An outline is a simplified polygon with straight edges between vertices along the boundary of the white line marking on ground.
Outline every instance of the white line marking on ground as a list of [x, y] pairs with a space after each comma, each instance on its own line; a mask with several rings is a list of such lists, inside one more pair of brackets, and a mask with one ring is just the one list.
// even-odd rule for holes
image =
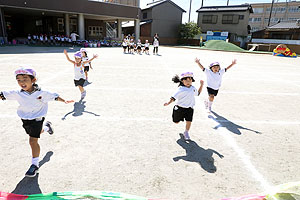
[[261, 175], [252, 163], [250, 158], [245, 152], [242, 148], [240, 148], [235, 140], [231, 134], [233, 134], [229, 131], [219, 123], [219, 121], [212, 119], [211, 121], [217, 126], [222, 126], [215, 130], [224, 138], [227, 143], [237, 154], [240, 159], [244, 164], [246, 168], [250, 171], [254, 179], [259, 182], [263, 188], [263, 190], [268, 190], [272, 187], [271, 186], [265, 179], [262, 174]]

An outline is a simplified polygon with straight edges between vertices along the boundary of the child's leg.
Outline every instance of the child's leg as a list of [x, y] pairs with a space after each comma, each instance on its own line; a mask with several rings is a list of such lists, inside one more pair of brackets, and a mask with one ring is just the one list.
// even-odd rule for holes
[[208, 101], [209, 99], [208, 104], [208, 108], [211, 112], [211, 108], [214, 100], [214, 95], [213, 94], [209, 94], [209, 96]]
[[86, 80], [88, 80], [88, 72], [86, 70], [85, 73]]
[[[32, 156], [33, 160], [35, 158], [39, 158], [40, 152], [40, 145], [38, 143], [38, 138], [30, 137], [29, 139], [29, 143], [31, 147], [32, 152]], [[38, 161], [37, 163], [31, 163], [34, 164], [37, 166], [38, 166]]]
[[192, 122], [190, 121], [186, 121], [186, 130], [184, 131], [189, 132], [191, 125]]
[[78, 87], [81, 93], [83, 93], [85, 91], [83, 87], [79, 85]]

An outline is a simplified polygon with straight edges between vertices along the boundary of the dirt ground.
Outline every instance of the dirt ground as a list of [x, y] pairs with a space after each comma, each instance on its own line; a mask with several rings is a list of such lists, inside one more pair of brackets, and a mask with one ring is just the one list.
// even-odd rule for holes
[[[299, 168], [300, 164], [300, 105], [300, 59], [277, 57], [261, 54], [237, 53], [166, 47], [159, 47], [160, 56], [123, 54], [121, 48], [89, 48], [89, 56], [98, 53], [100, 57], [92, 63], [93, 69], [89, 74], [90, 84], [86, 85], [87, 95], [83, 101], [79, 101], [80, 93], [73, 83], [73, 65], [66, 60], [62, 48], [24, 47], [0, 47], [0, 91], [19, 90], [13, 72], [20, 64], [28, 64], [36, 69], [38, 76], [38, 84], [45, 90], [58, 93], [62, 98], [75, 100], [75, 104], [64, 104], [60, 102], [50, 102], [47, 119], [53, 123], [55, 131], [54, 135], [43, 134], [40, 140], [41, 150], [40, 173], [34, 178], [25, 178], [24, 175], [31, 163], [31, 149], [20, 119], [16, 113], [18, 104], [13, 101], [0, 101], [1, 134], [0, 157], [0, 191], [21, 194], [31, 194], [70, 191], [82, 191], [93, 190], [121, 192], [150, 198], [180, 200], [216, 200], [226, 197], [260, 193], [275, 185], [300, 180]], [[206, 81], [204, 74], [194, 61], [197, 56], [205, 67], [212, 62], [219, 61], [222, 67], [227, 67], [233, 59], [237, 59], [237, 64], [225, 73], [220, 91], [214, 102], [212, 115], [205, 111], [203, 101], [208, 96], [205, 88], [197, 99], [190, 134], [192, 141], [188, 142], [181, 139], [179, 134], [184, 131], [184, 123], [174, 124], [171, 118], [173, 105], [163, 106], [178, 87], [171, 80], [173, 75], [188, 71], [194, 72], [196, 81], [194, 85], [198, 88], [200, 79]], [[75, 49], [68, 49], [71, 58]]]

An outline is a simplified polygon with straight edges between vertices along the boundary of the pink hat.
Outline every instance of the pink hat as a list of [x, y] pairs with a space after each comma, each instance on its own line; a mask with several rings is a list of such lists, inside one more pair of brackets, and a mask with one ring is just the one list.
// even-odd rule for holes
[[192, 77], [193, 78], [194, 77], [193, 72], [185, 72], [180, 75], [180, 79], [182, 79], [188, 77]]
[[87, 52], [87, 49], [83, 48], [82, 49], [81, 47], [80, 52]]
[[214, 62], [209, 65], [210, 68], [214, 66], [218, 66], [216, 65], [220, 66], [219, 62]]
[[14, 73], [15, 73], [15, 76], [20, 75], [30, 75], [34, 77], [36, 77], [36, 73], [35, 70], [34, 70], [31, 68], [27, 66], [21, 66], [20, 68], [16, 69]]
[[80, 51], [77, 51], [74, 55], [74, 57], [82, 58], [82, 55]]

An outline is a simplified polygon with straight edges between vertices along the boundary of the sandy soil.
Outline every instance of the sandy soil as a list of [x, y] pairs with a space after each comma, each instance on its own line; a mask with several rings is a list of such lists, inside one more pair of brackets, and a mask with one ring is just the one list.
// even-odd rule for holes
[[[43, 134], [40, 140], [41, 150], [40, 174], [34, 178], [25, 178], [24, 175], [31, 163], [31, 156], [28, 138], [16, 113], [17, 103], [12, 101], [1, 101], [0, 168], [0, 191], [21, 194], [47, 193], [62, 191], [77, 191], [96, 190], [121, 192], [151, 198], [182, 200], [216, 200], [224, 197], [237, 196], [262, 192], [273, 185], [300, 180], [299, 168], [300, 164], [300, 106], [300, 60], [267, 55], [223, 52], [178, 48], [160, 47], [160, 56], [134, 55], [123, 54], [121, 48], [105, 48], [89, 49], [90, 57], [94, 52], [100, 55], [92, 64], [94, 68], [89, 74], [90, 84], [86, 86], [87, 96], [83, 101], [79, 101], [80, 95], [78, 88], [73, 87], [73, 67], [64, 57], [63, 48], [0, 47], [0, 91], [19, 89], [13, 74], [15, 68], [22, 64], [32, 65], [37, 71], [39, 79], [38, 83], [45, 90], [59, 93], [64, 99], [74, 99], [76, 103], [67, 105], [60, 102], [50, 102], [47, 119], [53, 123], [55, 130], [54, 135]], [[190, 134], [193, 141], [187, 143], [178, 136], [184, 131], [184, 123], [176, 125], [171, 121], [172, 105], [166, 107], [162, 106], [176, 90], [177, 85], [171, 82], [172, 75], [186, 71], [194, 71], [196, 81], [194, 86], [199, 87], [199, 79], [205, 80], [204, 74], [193, 61], [198, 56], [205, 67], [213, 61], [219, 61], [222, 67], [227, 67], [235, 57], [238, 63], [224, 75], [223, 84], [213, 106], [213, 113], [209, 116], [204, 108], [203, 100], [207, 97], [205, 88], [196, 101], [195, 112]]]

